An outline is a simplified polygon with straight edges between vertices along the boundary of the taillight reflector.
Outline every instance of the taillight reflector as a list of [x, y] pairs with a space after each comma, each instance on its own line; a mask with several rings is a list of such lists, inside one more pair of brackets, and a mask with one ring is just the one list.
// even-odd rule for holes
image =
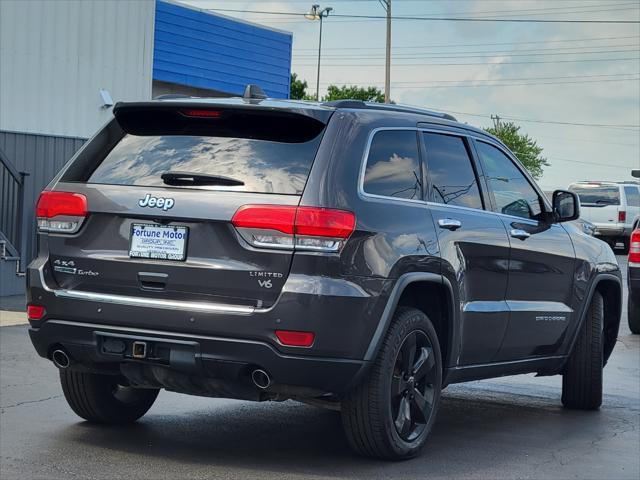
[[40, 194], [37, 204], [36, 213], [37, 218], [53, 218], [60, 215], [69, 216], [79, 216], [83, 217], [87, 215], [87, 200], [84, 195], [76, 193], [52, 191], [45, 191]]
[[39, 320], [43, 318], [45, 313], [45, 307], [36, 305], [28, 305], [27, 308], [27, 313], [28, 319], [33, 320]]
[[619, 211], [618, 214], [618, 222], [625, 222], [626, 220], [626, 211]]
[[311, 347], [315, 339], [315, 334], [311, 332], [291, 331], [283, 330], [276, 330], [275, 333], [278, 340], [281, 344], [286, 346], [303, 347]]
[[239, 208], [232, 219], [232, 224], [237, 228], [245, 239], [255, 246], [265, 248], [293, 248], [320, 251], [336, 252], [355, 229], [355, 216], [352, 212], [341, 210], [316, 207], [303, 207], [272, 205], [246, 205]]
[[640, 264], [640, 229], [635, 229], [632, 233], [630, 240], [628, 261], [631, 263], [636, 263]]

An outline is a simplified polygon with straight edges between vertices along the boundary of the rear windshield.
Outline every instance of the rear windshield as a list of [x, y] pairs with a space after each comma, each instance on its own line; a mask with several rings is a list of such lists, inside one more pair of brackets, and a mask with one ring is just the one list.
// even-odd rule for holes
[[164, 172], [182, 172], [220, 176], [243, 182], [244, 185], [225, 186], [221, 185], [203, 185], [186, 187], [213, 190], [227, 190], [262, 193], [291, 194], [301, 194], [317, 151], [321, 135], [305, 142], [293, 143], [245, 138], [178, 135], [160, 135], [142, 136], [126, 134], [97, 167], [88, 179], [88, 183], [145, 186], [167, 186], [161, 177]]
[[600, 206], [609, 205], [620, 205], [620, 194], [618, 186], [573, 186], [569, 189], [576, 193], [579, 197], [582, 205]]
[[177, 135], [162, 135], [142, 136], [126, 134], [97, 167], [88, 179], [88, 183], [98, 183], [116, 185], [167, 186], [160, 176], [167, 172], [186, 172], [198, 174], [217, 175], [244, 182], [244, 185], [231, 186], [215, 185], [188, 186], [188, 188], [200, 188], [210, 190], [232, 190], [248, 192], [291, 194], [301, 194], [308, 176], [320, 141], [320, 135], [306, 142], [292, 143], [244, 138]]

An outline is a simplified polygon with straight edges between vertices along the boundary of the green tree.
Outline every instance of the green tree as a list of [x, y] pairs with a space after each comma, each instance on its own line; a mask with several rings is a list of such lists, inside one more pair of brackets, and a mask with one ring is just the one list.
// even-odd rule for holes
[[290, 94], [290, 98], [296, 100], [309, 100], [314, 98], [306, 93], [308, 86], [307, 81], [299, 79], [296, 73], [291, 73]]
[[542, 176], [544, 167], [549, 165], [546, 158], [542, 156], [543, 148], [538, 145], [536, 141], [527, 135], [520, 133], [520, 127], [512, 122], [503, 123], [498, 121], [494, 127], [486, 128], [487, 132], [497, 137], [511, 150], [530, 173], [536, 180]]
[[323, 101], [329, 101], [345, 99], [352, 99], [366, 101], [370, 101], [382, 103], [384, 102], [384, 93], [379, 89], [373, 86], [367, 87], [350, 86], [344, 85], [340, 87], [334, 85], [330, 85], [327, 90], [327, 95], [323, 97]]

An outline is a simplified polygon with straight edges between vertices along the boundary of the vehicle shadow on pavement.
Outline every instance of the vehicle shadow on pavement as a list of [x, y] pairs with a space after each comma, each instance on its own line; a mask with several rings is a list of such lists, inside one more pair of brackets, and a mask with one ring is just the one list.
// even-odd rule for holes
[[[260, 472], [285, 472], [299, 475], [348, 476], [385, 476], [386, 471], [395, 477], [403, 471], [409, 476], [427, 472], [455, 477], [472, 476], [483, 478], [505, 475], [505, 469], [517, 463], [520, 474], [535, 474], [539, 465], [548, 463], [560, 467], [582, 459], [585, 447], [616, 434], [615, 424], [622, 428], [629, 423], [603, 412], [579, 412], [562, 410], [558, 398], [526, 397], [498, 392], [489, 398], [486, 389], [480, 398], [457, 392], [445, 395], [435, 428], [423, 454], [414, 460], [390, 463], [358, 457], [350, 451], [342, 430], [339, 413], [290, 402], [279, 404], [225, 403], [222, 408], [191, 411], [181, 408], [181, 414], [154, 413], [154, 409], [137, 424], [123, 427], [100, 427], [82, 423], [68, 427], [62, 434], [66, 441], [117, 451], [119, 462], [149, 462], [148, 457], [155, 457], [149, 475], [157, 468], [158, 473], [176, 468], [176, 464], [190, 464], [189, 472], [212, 468], [226, 471], [239, 469]], [[585, 429], [593, 431], [585, 436]]]

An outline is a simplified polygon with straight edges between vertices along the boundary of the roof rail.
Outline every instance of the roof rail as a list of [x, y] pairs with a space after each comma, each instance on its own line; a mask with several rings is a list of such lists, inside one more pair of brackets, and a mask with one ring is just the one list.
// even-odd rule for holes
[[449, 114], [411, 106], [399, 104], [387, 104], [372, 102], [365, 102], [361, 100], [348, 99], [325, 102], [321, 105], [337, 108], [364, 109], [372, 109], [394, 111], [400, 112], [421, 114], [454, 121], [458, 121], [456, 118]]

